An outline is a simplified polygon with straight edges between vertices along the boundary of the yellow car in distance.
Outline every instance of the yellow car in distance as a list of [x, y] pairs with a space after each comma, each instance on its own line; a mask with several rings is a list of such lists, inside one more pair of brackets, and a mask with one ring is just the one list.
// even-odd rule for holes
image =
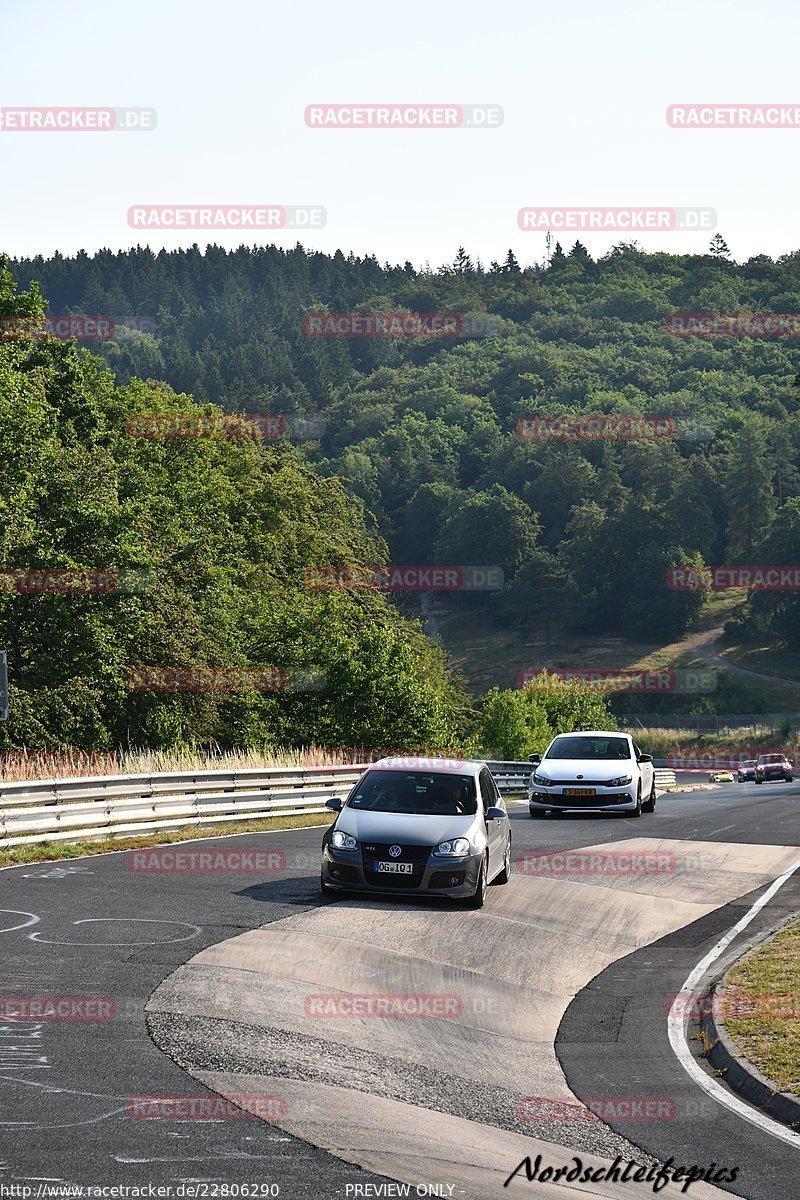
[[731, 783], [735, 780], [732, 772], [728, 770], [712, 770], [709, 774], [709, 783]]

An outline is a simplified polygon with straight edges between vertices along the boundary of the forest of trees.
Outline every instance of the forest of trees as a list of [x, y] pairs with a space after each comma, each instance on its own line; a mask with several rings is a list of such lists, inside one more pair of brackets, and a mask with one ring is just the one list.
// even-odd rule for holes
[[[598, 262], [578, 243], [566, 254], [558, 244], [548, 266], [521, 269], [512, 252], [485, 269], [461, 248], [452, 265], [436, 271], [378, 264], [376, 259], [274, 247], [164, 251], [143, 249], [12, 262], [10, 270], [23, 288], [38, 280], [52, 312], [109, 313], [120, 323], [114, 338], [90, 346], [105, 357], [121, 382], [150, 377], [229, 410], [313, 414], [324, 419], [322, 436], [298, 444], [303, 458], [321, 475], [341, 477], [389, 548], [390, 560], [403, 563], [468, 562], [501, 566], [508, 580], [497, 613], [523, 628], [546, 621], [553, 611], [584, 629], [623, 629], [643, 637], [680, 634], [693, 618], [702, 597], [665, 588], [666, 566], [691, 561], [718, 563], [800, 562], [800, 433], [797, 338], [674, 337], [665, 328], [669, 313], [800, 312], [800, 251], [775, 261], [763, 255], [737, 265], [715, 246], [705, 255], [645, 254], [633, 244], [621, 244]], [[521, 438], [515, 430], [521, 417], [571, 412], [667, 416], [677, 436], [653, 441], [544, 442]], [[489, 336], [319, 338], [306, 334], [306, 314], [399, 311], [460, 314], [464, 328], [487, 329]], [[796, 595], [763, 592], [753, 608], [785, 638], [800, 640]]]
[[[81, 676], [81, 663], [110, 638], [106, 611], [88, 599], [83, 636], [52, 658], [61, 610], [40, 613], [32, 640], [18, 598], [0, 599], [7, 645], [26, 644], [22, 676], [35, 700], [23, 720], [49, 729], [52, 703], [85, 743], [94, 722], [113, 741], [174, 740], [186, 726], [224, 740], [226, 704], [248, 729], [333, 741], [347, 738], [354, 710], [373, 737], [392, 744], [393, 713], [414, 711], [417, 724], [400, 737], [450, 745], [467, 722], [468, 701], [437, 650], [383, 595], [364, 591], [312, 594], [298, 585], [309, 564], [465, 563], [501, 566], [507, 583], [494, 601], [497, 619], [524, 631], [557, 622], [579, 629], [670, 639], [690, 626], [703, 594], [668, 590], [665, 570], [678, 563], [800, 563], [800, 395], [796, 338], [675, 337], [666, 330], [669, 313], [800, 312], [800, 254], [735, 263], [725, 255], [650, 254], [624, 243], [596, 262], [578, 242], [567, 254], [558, 246], [548, 265], [521, 269], [512, 253], [486, 268], [462, 249], [451, 266], [436, 270], [378, 264], [376, 259], [280, 248], [134, 250], [10, 262], [0, 293], [0, 312], [108, 314], [117, 323], [114, 338], [84, 344], [0, 342], [6, 483], [5, 563], [58, 557], [156, 567], [169, 584], [147, 598], [113, 600], [124, 613], [103, 686], [58, 695], [58, 673]], [[190, 628], [191, 661], [267, 661], [303, 665], [312, 649], [336, 685], [325, 704], [307, 694], [219, 701], [204, 697], [122, 699], [116, 687], [134, 641], [140, 658], [168, 662], [170, 613]], [[130, 413], [187, 410], [193, 403], [237, 411], [314, 416], [313, 436], [293, 442], [131, 439], [119, 424]], [[648, 441], [537, 441], [516, 432], [522, 417], [566, 414], [642, 414], [670, 418], [675, 435]], [[458, 313], [459, 335], [398, 338], [308, 336], [309, 313]], [[777, 638], [800, 643], [798, 594], [763, 591], [752, 599], [752, 618]], [[381, 669], [407, 656], [408, 672]]]

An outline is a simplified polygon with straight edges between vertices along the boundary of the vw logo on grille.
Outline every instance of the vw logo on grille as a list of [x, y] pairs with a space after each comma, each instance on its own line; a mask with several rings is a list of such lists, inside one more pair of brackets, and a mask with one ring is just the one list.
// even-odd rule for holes
[[577, 777], [577, 779], [582, 779], [584, 778], [583, 774], [578, 774]]
[[394, 858], [400, 856], [402, 852], [401, 846], [396, 844], [389, 847], [389, 854]]

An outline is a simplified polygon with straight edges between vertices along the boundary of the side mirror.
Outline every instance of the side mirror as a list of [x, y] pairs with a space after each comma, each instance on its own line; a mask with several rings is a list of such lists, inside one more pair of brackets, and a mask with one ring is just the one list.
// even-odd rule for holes
[[537, 754], [531, 754], [527, 757], [529, 762], [535, 765], [541, 763], [541, 756]]
[[342, 809], [343, 805], [341, 798], [337, 797], [331, 797], [326, 802], [325, 808], [335, 811], [339, 811]]
[[653, 756], [649, 754], [645, 753], [638, 756], [638, 763], [653, 763]]
[[501, 819], [505, 818], [507, 815], [506, 811], [502, 808], [498, 806], [490, 806], [486, 813], [486, 821]]

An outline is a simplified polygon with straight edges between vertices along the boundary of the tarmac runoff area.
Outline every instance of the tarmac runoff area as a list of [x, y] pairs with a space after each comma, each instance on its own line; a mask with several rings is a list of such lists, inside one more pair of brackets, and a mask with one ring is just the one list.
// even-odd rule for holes
[[[147, 1005], [149, 1029], [157, 1045], [211, 1090], [257, 1112], [260, 1097], [281, 1096], [283, 1114], [269, 1117], [271, 1124], [364, 1169], [428, 1194], [479, 1200], [509, 1195], [609, 1197], [652, 1194], [652, 1185], [610, 1180], [565, 1185], [518, 1175], [507, 1189], [502, 1184], [526, 1156], [546, 1167], [609, 1167], [615, 1157], [649, 1166], [656, 1161], [600, 1121], [557, 1119], [528, 1097], [575, 1103], [553, 1048], [561, 1018], [576, 994], [609, 965], [773, 880], [797, 859], [797, 847], [635, 837], [569, 851], [572, 868], [550, 861], [548, 875], [522, 860], [507, 886], [491, 888], [486, 908], [478, 912], [438, 904], [358, 898], [337, 900], [214, 945], [181, 966], [154, 991]], [[373, 997], [438, 997], [439, 1013], [421, 1020], [378, 1014]], [[574, 866], [576, 856], [643, 855], [663, 869], [609, 873]], [[696, 1121], [699, 1092], [687, 1077], [685, 1094], [668, 1097], [675, 1125]], [[711, 1183], [694, 1182], [688, 1194], [697, 1200], [731, 1195]], [[663, 1198], [684, 1194], [679, 1181], [663, 1188]]]

